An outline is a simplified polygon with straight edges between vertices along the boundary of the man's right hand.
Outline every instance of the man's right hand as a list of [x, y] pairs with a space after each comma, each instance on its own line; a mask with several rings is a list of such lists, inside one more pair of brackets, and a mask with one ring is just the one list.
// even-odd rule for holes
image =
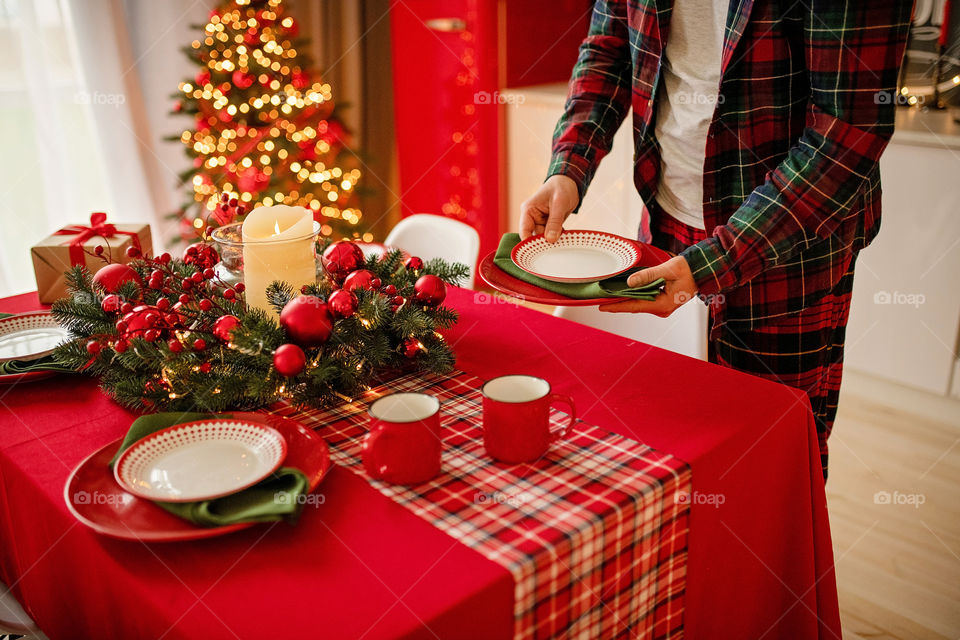
[[570, 177], [557, 174], [548, 178], [534, 194], [521, 205], [519, 233], [522, 240], [533, 234], [543, 233], [549, 242], [554, 242], [559, 238], [563, 223], [579, 202], [579, 194], [577, 185]]

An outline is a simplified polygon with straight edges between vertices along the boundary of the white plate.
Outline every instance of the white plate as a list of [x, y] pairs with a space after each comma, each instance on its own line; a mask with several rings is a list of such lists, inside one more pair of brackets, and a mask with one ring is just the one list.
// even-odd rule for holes
[[182, 502], [211, 499], [231, 494], [257, 483], [279, 467], [287, 452], [287, 443], [278, 431], [262, 424], [237, 420], [213, 420], [180, 424], [156, 432], [136, 442], [123, 453], [114, 465], [114, 478], [127, 491], [137, 496], [157, 501]]
[[68, 331], [60, 326], [48, 311], [19, 314], [0, 319], [0, 361], [16, 360], [27, 361], [38, 359], [50, 354], [56, 346], [70, 339]]
[[547, 280], [566, 283], [587, 283], [609, 278], [635, 267], [640, 262], [641, 248], [635, 241], [605, 232], [580, 230], [564, 230], [556, 243], [550, 243], [541, 235], [532, 236], [514, 246], [511, 256], [517, 266], [531, 274]]

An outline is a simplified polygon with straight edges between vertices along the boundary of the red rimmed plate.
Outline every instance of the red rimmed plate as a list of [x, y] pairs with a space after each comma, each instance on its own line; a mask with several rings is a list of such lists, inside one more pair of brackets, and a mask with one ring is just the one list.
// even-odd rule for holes
[[59, 325], [48, 310], [13, 315], [0, 319], [0, 362], [15, 360], [22, 361], [32, 361], [51, 354], [56, 346], [70, 338], [68, 331]]
[[615, 276], [633, 268], [639, 264], [643, 251], [639, 242], [607, 232], [588, 230], [564, 230], [556, 242], [551, 243], [541, 234], [531, 236], [517, 244], [512, 250], [511, 258], [518, 267], [531, 274], [547, 280], [564, 283], [583, 283], [594, 282]]
[[[630, 298], [610, 298], [576, 299], [557, 294], [514, 277], [497, 267], [494, 261], [495, 252], [491, 252], [478, 263], [478, 273], [483, 281], [493, 289], [509, 296], [533, 303], [555, 306], [594, 306], [627, 300]], [[638, 267], [656, 266], [672, 257], [670, 253], [648, 244], [639, 243], [643, 249]]]
[[[83, 460], [71, 474], [64, 487], [64, 497], [69, 510], [80, 522], [104, 535], [117, 538], [157, 542], [192, 540], [213, 537], [248, 528], [258, 523], [241, 523], [219, 527], [200, 527], [173, 515], [149, 501], [135, 496], [123, 490], [114, 478], [113, 471], [108, 465], [123, 439], [119, 439], [106, 445]], [[260, 423], [277, 430], [287, 443], [288, 452], [283, 464], [302, 470], [308, 478], [310, 492], [314, 491], [331, 468], [328, 446], [322, 437], [304, 425], [284, 417], [248, 412], [231, 412], [232, 419]]]
[[165, 502], [188, 502], [213, 499], [234, 493], [251, 486], [262, 480], [279, 468], [287, 453], [286, 441], [278, 431], [259, 422], [224, 419], [183, 423], [159, 430], [139, 440], [122, 453], [114, 466], [114, 477], [122, 488], [138, 497]]

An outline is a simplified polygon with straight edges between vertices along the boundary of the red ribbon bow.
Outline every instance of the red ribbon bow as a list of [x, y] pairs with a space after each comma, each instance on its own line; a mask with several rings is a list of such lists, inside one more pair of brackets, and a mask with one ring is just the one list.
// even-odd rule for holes
[[117, 230], [115, 225], [106, 222], [107, 214], [103, 212], [93, 212], [90, 217], [90, 226], [76, 225], [69, 225], [57, 231], [54, 235], [68, 235], [73, 236], [69, 241], [69, 252], [71, 264], [75, 266], [85, 264], [85, 260], [83, 246], [86, 241], [93, 237], [99, 236], [106, 240], [119, 234], [129, 236], [134, 247], [141, 249], [138, 234], [134, 232]]

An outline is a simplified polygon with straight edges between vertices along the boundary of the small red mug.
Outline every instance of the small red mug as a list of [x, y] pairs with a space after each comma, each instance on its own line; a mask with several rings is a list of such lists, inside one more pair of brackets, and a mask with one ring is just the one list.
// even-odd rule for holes
[[[488, 454], [496, 460], [509, 463], [532, 462], [543, 456], [551, 444], [568, 434], [576, 419], [576, 410], [572, 399], [568, 396], [552, 393], [549, 383], [541, 378], [525, 375], [506, 375], [487, 381], [482, 388], [484, 446]], [[550, 433], [549, 407], [558, 401], [568, 405], [570, 412], [569, 422], [562, 430]]]
[[362, 445], [362, 457], [366, 471], [371, 477], [392, 483], [410, 485], [425, 482], [438, 474], [441, 467], [440, 401], [435, 397], [419, 393], [396, 393], [381, 398], [372, 403], [369, 409], [370, 423], [369, 431]]

